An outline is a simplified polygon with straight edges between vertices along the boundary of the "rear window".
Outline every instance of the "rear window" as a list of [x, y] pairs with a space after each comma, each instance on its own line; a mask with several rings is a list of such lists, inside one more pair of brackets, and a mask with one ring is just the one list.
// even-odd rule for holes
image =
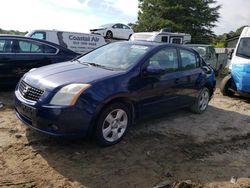
[[55, 54], [57, 51], [57, 49], [47, 45], [33, 42], [27, 41], [19, 41], [19, 50], [16, 51], [19, 53], [39, 53], [43, 54], [41, 53], [48, 54]]
[[13, 41], [8, 39], [1, 39], [0, 42], [0, 53], [11, 53], [12, 51], [12, 49]]

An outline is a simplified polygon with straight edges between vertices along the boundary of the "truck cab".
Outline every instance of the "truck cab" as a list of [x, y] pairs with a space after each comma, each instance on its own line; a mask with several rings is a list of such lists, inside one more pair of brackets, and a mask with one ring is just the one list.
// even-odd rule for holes
[[236, 47], [233, 53], [231, 58], [231, 62], [229, 66], [229, 74], [222, 80], [221, 85], [221, 91], [223, 95], [225, 95], [229, 96], [235, 94], [233, 93], [237, 93], [243, 96], [250, 96], [250, 27], [248, 26], [243, 29]]

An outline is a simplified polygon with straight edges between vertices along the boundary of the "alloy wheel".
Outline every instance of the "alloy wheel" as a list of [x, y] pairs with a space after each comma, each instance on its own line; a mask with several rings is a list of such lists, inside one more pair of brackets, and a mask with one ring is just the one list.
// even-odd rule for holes
[[209, 94], [207, 90], [204, 90], [201, 94], [199, 102], [199, 107], [201, 111], [203, 111], [207, 108], [209, 100]]
[[121, 138], [125, 132], [127, 128], [128, 124], [128, 116], [126, 112], [122, 109], [115, 109], [108, 114], [105, 119], [102, 126], [102, 133], [105, 140], [109, 142], [114, 142]]

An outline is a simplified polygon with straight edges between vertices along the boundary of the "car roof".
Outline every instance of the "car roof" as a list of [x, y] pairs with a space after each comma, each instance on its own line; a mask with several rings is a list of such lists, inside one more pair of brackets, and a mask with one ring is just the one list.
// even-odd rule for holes
[[204, 44], [185, 44], [185, 46], [199, 47], [208, 47], [212, 45]]
[[128, 26], [126, 24], [120, 23], [111, 23], [107, 24], [104, 24], [99, 27], [108, 26], [112, 26], [116, 24], [120, 24]]
[[163, 46], [168, 47], [175, 47], [185, 49], [193, 52], [197, 54], [197, 52], [196, 51], [192, 49], [187, 46], [179, 44], [165, 43], [158, 42], [146, 41], [124, 41], [120, 42], [115, 42], [118, 43], [128, 43], [136, 45], [140, 45], [147, 46], [155, 48], [158, 47], [162, 47], [160, 46], [165, 47]]
[[4, 34], [0, 34], [0, 40], [1, 38], [5, 38], [20, 39], [25, 39], [33, 41], [35, 41], [50, 45], [60, 49], [63, 50], [73, 53], [75, 53], [75, 52], [57, 44], [44, 40], [40, 39], [33, 38], [20, 35], [14, 35]]

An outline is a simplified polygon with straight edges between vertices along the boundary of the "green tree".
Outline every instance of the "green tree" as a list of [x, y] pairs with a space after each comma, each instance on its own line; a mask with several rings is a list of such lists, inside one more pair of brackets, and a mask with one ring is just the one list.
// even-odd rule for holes
[[15, 30], [4, 30], [0, 28], [0, 34], [4, 34], [17, 35], [24, 35], [28, 32], [22, 32]]
[[214, 34], [213, 33], [212, 28], [216, 26], [215, 24], [219, 17], [218, 11], [222, 5], [215, 5], [216, 0], [139, 0], [139, 4], [138, 21], [134, 24], [130, 24], [135, 32], [148, 31], [155, 31], [159, 30], [163, 28], [170, 28], [176, 32], [183, 32], [191, 34], [193, 43], [210, 43]]

